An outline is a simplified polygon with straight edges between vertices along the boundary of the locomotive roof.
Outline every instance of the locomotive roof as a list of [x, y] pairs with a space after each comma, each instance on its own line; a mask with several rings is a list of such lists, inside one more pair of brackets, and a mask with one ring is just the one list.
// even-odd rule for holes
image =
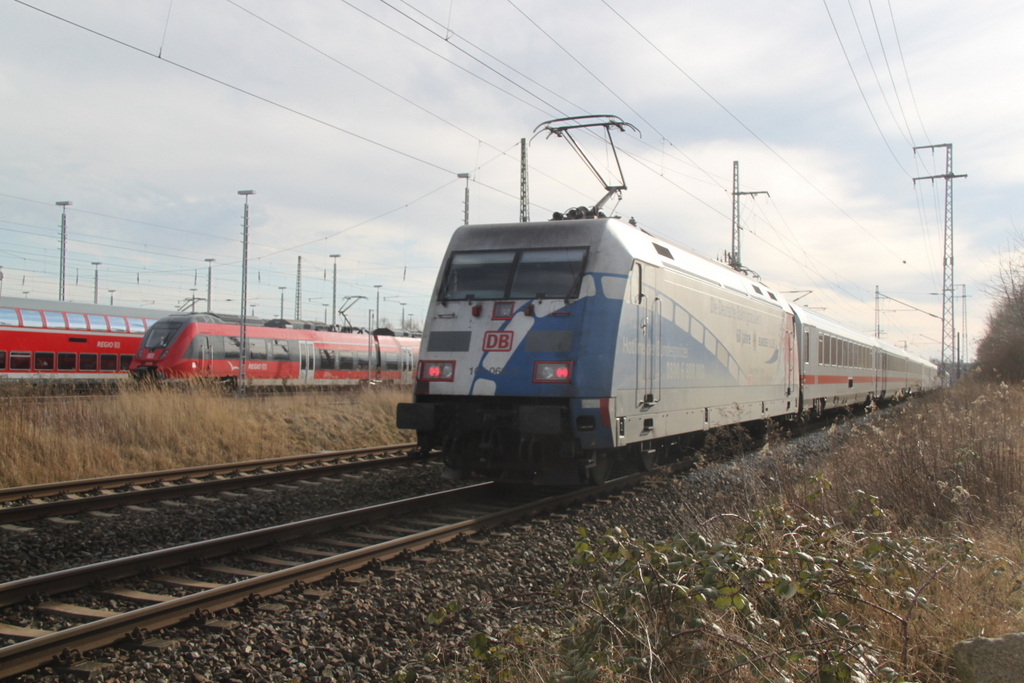
[[459, 227], [453, 235], [450, 246], [451, 251], [520, 248], [525, 244], [538, 248], [588, 245], [599, 252], [609, 238], [620, 245], [625, 254], [743, 294], [773, 306], [786, 309], [788, 302], [773, 288], [722, 263], [710, 259], [674, 242], [651, 234], [618, 218], [600, 218], [542, 222], [471, 225]]

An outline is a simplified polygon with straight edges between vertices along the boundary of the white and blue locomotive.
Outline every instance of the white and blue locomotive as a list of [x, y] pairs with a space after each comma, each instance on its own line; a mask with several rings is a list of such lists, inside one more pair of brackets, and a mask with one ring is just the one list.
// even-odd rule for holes
[[627, 458], [649, 468], [687, 435], [720, 426], [827, 409], [932, 388], [939, 383], [938, 369], [932, 364], [786, 302], [777, 292], [752, 278], [612, 217], [464, 227], [454, 233], [434, 290], [423, 335], [413, 402], [398, 405], [397, 426], [416, 431], [420, 450], [441, 449], [448, 471], [551, 484], [604, 480], [614, 462]]

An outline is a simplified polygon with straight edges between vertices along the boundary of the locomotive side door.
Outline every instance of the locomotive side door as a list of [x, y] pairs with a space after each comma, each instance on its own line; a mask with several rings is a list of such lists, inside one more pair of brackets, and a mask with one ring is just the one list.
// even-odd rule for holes
[[299, 340], [299, 382], [303, 384], [308, 384], [312, 383], [314, 377], [315, 359], [314, 355], [315, 351], [313, 342], [309, 341]]
[[655, 278], [656, 268], [640, 262], [635, 262], [630, 276], [629, 295], [636, 312], [636, 337], [637, 341], [636, 358], [636, 403], [638, 407], [653, 404], [661, 400], [661, 379], [660, 375], [661, 353], [661, 300], [656, 295]]

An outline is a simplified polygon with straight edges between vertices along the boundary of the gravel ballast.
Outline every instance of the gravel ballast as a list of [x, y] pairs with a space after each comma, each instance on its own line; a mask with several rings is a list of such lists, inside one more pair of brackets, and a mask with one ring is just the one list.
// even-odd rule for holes
[[[801, 470], [804, 463], [830, 448], [846, 429], [839, 428], [803, 437], [726, 463], [709, 465], [683, 476], [657, 475], [630, 491], [391, 561], [386, 565], [310, 586], [308, 591], [276, 595], [261, 603], [224, 610], [211, 625], [190, 624], [161, 631], [157, 636], [167, 642], [163, 648], [107, 648], [91, 653], [90, 660], [106, 665], [90, 680], [175, 681], [407, 681], [414, 672], [420, 681], [461, 679], [451, 672], [471, 659], [470, 638], [477, 633], [496, 635], [518, 624], [565, 628], [573, 615], [571, 560], [581, 527], [593, 535], [617, 526], [636, 537], [663, 539], [685, 533], [721, 511], [721, 500], [761, 501], [781, 479]], [[344, 497], [386, 492], [414, 495], [445, 486], [437, 473], [388, 471], [329, 486], [301, 487], [269, 496], [250, 495], [230, 516], [207, 519], [190, 507], [197, 519], [178, 518], [181, 526], [214, 530], [221, 536], [249, 520], [260, 520], [245, 529], [333, 511], [370, 503]], [[121, 555], [131, 545], [120, 533], [146, 535], [138, 527], [152, 528], [143, 514], [123, 518], [92, 543], [87, 540], [74, 541], [74, 531], [48, 528], [19, 536], [5, 533], [4, 542], [16, 541], [21, 554], [40, 552], [53, 532], [61, 558], [49, 560], [54, 567], [81, 563], [83, 555]], [[69, 675], [48, 667], [21, 676], [20, 681], [62, 681]], [[0, 571], [10, 572], [33, 564], [23, 558], [21, 564], [0, 559]], [[150, 515], [175, 515], [170, 507]]]

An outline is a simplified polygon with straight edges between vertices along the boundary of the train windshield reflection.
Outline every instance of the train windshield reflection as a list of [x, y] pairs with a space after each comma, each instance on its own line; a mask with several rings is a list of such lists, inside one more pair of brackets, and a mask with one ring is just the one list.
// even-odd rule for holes
[[573, 296], [584, 268], [587, 250], [581, 247], [570, 248], [459, 252], [452, 254], [445, 283], [441, 293], [441, 301], [507, 299], [564, 298]]
[[149, 329], [146, 333], [141, 344], [142, 348], [151, 349], [166, 348], [174, 339], [177, 333], [182, 326], [182, 322], [170, 320], [160, 320]]

